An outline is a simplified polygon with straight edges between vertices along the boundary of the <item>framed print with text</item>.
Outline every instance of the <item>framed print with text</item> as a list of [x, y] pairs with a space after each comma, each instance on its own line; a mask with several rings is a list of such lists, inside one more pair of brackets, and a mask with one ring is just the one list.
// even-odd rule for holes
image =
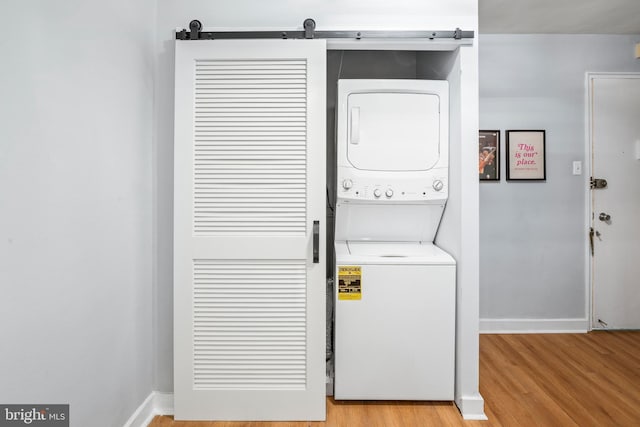
[[546, 180], [545, 141], [545, 130], [506, 130], [507, 180], [537, 180], [542, 181]]

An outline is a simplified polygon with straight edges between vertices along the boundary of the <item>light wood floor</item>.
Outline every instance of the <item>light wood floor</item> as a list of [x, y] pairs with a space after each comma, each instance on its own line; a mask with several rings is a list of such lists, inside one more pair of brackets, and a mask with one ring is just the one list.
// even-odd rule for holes
[[156, 417], [149, 426], [156, 427], [292, 427], [323, 426], [350, 427], [473, 426], [491, 427], [532, 426], [555, 427], [574, 426], [579, 427], [640, 426], [640, 332], [594, 332], [587, 334], [480, 335], [480, 391], [485, 400], [485, 411], [490, 421], [464, 421], [452, 403], [396, 402], [337, 402], [330, 398], [327, 402], [327, 421], [278, 423], [256, 422], [176, 422], [169, 416]]

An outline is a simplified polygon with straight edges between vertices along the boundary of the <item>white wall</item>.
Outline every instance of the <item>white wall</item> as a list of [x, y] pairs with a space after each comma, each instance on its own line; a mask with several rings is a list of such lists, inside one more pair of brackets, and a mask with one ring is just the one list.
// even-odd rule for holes
[[[507, 182], [504, 155], [502, 162], [502, 180], [498, 183], [486, 182], [480, 184], [480, 306], [481, 328], [487, 330], [566, 330], [586, 328], [588, 295], [586, 271], [588, 260], [586, 255], [587, 227], [585, 220], [585, 188], [588, 171], [585, 156], [585, 73], [589, 71], [640, 72], [640, 61], [634, 58], [634, 45], [640, 40], [639, 36], [566, 35], [481, 35], [479, 44], [480, 104], [480, 129], [546, 129], [547, 182]], [[585, 162], [584, 176], [572, 176], [572, 163], [575, 159]]]
[[0, 403], [70, 403], [71, 426], [121, 426], [152, 390], [152, 276], [151, 145], [153, 90], [153, 1], [11, 1], [0, 3], [0, 22], [4, 32], [0, 42], [0, 211]]
[[186, 28], [192, 19], [199, 19], [206, 28], [270, 28], [278, 29], [289, 28], [302, 28], [303, 19], [312, 18], [316, 21], [318, 30], [331, 29], [354, 29], [354, 25], [364, 29], [393, 29], [452, 30], [459, 26], [464, 30], [475, 28], [477, 17], [477, 0], [400, 0], [392, 3], [381, 0], [272, 0], [268, 2], [257, 0], [220, 0], [213, 2], [206, 0], [187, 0], [180, 2], [169, 0], [158, 0], [158, 28], [161, 40], [175, 27]]
[[477, 45], [459, 48], [454, 61], [448, 64], [447, 77], [450, 87], [449, 199], [436, 238], [436, 243], [456, 258], [456, 364], [455, 395], [456, 403], [465, 419], [485, 419], [483, 398], [479, 395], [479, 339], [478, 335], [479, 301], [478, 264], [479, 260], [478, 201], [478, 184], [474, 172], [477, 158], [474, 152], [468, 149], [470, 142], [477, 138], [478, 124], [478, 54]]
[[192, 19], [201, 20], [205, 30], [215, 28], [251, 28], [300, 29], [305, 18], [314, 18], [318, 30], [343, 29], [393, 29], [452, 30], [459, 27], [465, 30], [477, 30], [477, 0], [457, 0], [444, 2], [440, 0], [405, 0], [394, 2], [375, 0], [314, 0], [308, 1], [284, 0], [266, 1], [254, 0], [222, 0], [215, 2], [204, 0], [187, 0], [180, 2], [169, 0], [158, 0], [157, 31], [157, 48], [159, 57], [156, 88], [156, 169], [157, 191], [155, 205], [157, 213], [157, 294], [155, 302], [158, 310], [156, 343], [155, 350], [158, 355], [158, 363], [156, 371], [156, 389], [160, 391], [173, 391], [172, 290], [172, 259], [173, 141], [173, 90], [174, 32], [175, 28], [186, 28]]

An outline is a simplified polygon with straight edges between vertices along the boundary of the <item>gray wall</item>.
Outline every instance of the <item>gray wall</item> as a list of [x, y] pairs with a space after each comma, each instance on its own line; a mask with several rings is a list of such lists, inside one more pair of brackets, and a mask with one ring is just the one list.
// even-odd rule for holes
[[479, 41], [480, 105], [480, 129], [502, 129], [503, 155], [506, 129], [546, 129], [547, 182], [507, 182], [504, 155], [501, 161], [501, 181], [497, 183], [480, 183], [480, 319], [583, 319], [587, 317], [586, 267], [588, 262], [586, 254], [585, 190], [588, 168], [584, 167], [583, 176], [572, 176], [572, 161], [579, 160], [585, 165], [585, 112], [585, 72], [640, 72], [640, 61], [634, 58], [634, 44], [640, 41], [638, 36], [566, 35], [480, 35]]
[[122, 426], [152, 390], [152, 260], [151, 159], [153, 95], [153, 20], [145, 18], [154, 10], [153, 1], [34, 1], [2, 1], [0, 8], [2, 66], [0, 70], [0, 296], [0, 403], [69, 403], [72, 426]]

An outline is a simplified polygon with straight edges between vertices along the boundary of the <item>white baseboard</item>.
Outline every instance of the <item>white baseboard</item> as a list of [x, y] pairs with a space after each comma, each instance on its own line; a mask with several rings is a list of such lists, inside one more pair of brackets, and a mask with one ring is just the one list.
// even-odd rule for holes
[[147, 427], [156, 415], [173, 415], [174, 413], [173, 393], [154, 392], [148, 396], [124, 425], [123, 427]]
[[[147, 427], [155, 416], [160, 415], [174, 415], [174, 400], [173, 393], [152, 392], [137, 409], [123, 427]], [[455, 402], [462, 415], [464, 420], [487, 420], [484, 410], [484, 400], [480, 394], [470, 396], [464, 396]]]
[[143, 402], [136, 410], [129, 419], [124, 425], [124, 427], [138, 427], [147, 426], [150, 422], [155, 414], [154, 413], [154, 392], [152, 392]]
[[505, 333], [585, 333], [589, 331], [589, 324], [588, 319], [577, 319], [573, 318], [565, 319], [485, 319], [480, 319], [479, 329], [480, 333], [490, 334]]
[[464, 420], [486, 420], [488, 419], [484, 412], [484, 400], [478, 392], [477, 394], [457, 398], [455, 402]]
[[167, 392], [159, 392], [155, 391], [154, 394], [155, 410], [156, 408], [155, 415], [174, 415], [174, 394]]

